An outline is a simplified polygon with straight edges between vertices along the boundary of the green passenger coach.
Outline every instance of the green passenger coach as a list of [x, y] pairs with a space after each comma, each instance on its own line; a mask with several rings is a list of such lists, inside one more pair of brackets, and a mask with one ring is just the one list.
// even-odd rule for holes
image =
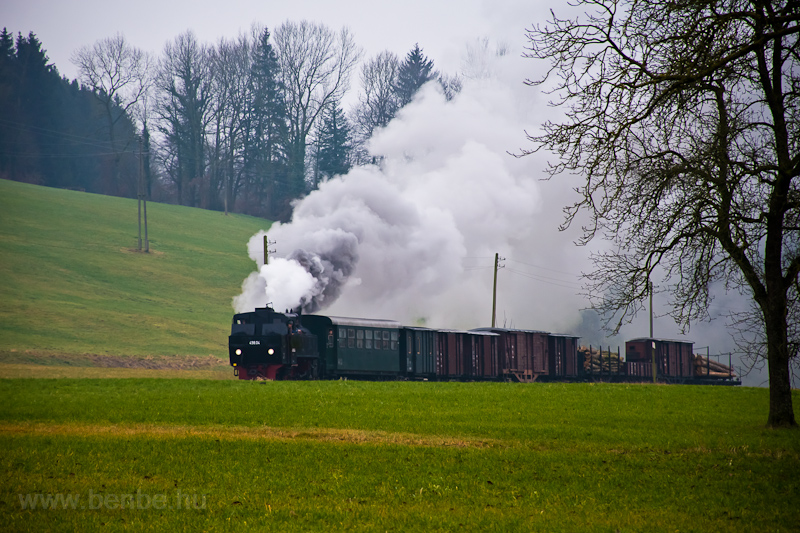
[[399, 341], [401, 324], [395, 321], [322, 316], [316, 315], [303, 315], [303, 324], [317, 335], [321, 364], [324, 360], [325, 375], [328, 379], [339, 377], [379, 377], [383, 375], [394, 378], [400, 372]]

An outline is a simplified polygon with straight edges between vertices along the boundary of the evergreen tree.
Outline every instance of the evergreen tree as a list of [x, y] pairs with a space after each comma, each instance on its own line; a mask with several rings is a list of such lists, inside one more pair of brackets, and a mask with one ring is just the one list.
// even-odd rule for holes
[[14, 40], [12, 34], [4, 27], [0, 36], [0, 60], [4, 61], [10, 59], [14, 57]]
[[352, 167], [351, 153], [352, 149], [352, 137], [351, 128], [345, 116], [344, 112], [338, 104], [334, 103], [326, 109], [323, 115], [323, 122], [318, 135], [317, 148], [317, 161], [318, 179], [325, 179], [333, 176], [346, 174]]
[[[42, 44], [33, 33], [15, 38], [5, 28], [0, 35], [0, 177], [51, 186], [130, 196], [132, 192], [117, 184], [104, 184], [100, 177], [102, 167], [108, 163], [108, 140], [104, 133], [99, 106], [92, 92], [60, 76], [55, 66], [50, 63]], [[127, 154], [122, 163], [124, 168], [135, 167], [132, 154]], [[117, 125], [127, 131], [134, 126], [128, 116]]]
[[433, 69], [433, 61], [427, 58], [417, 43], [415, 46], [407, 55], [399, 70], [396, 86], [396, 92], [401, 107], [408, 105], [422, 85], [431, 80], [436, 78], [437, 74]]
[[[272, 217], [283, 203], [288, 202], [292, 198], [283, 198], [285, 189], [281, 185], [285, 183], [287, 178], [286, 145], [288, 133], [287, 120], [280, 75], [280, 66], [270, 39], [269, 31], [264, 29], [255, 48], [251, 76], [251, 107], [247, 129], [249, 138], [246, 144], [245, 164], [247, 181], [244, 185], [247, 189], [249, 200], [257, 202], [257, 206], [249, 206], [249, 211], [264, 216]], [[231, 185], [230, 197], [235, 198], [237, 192]]]

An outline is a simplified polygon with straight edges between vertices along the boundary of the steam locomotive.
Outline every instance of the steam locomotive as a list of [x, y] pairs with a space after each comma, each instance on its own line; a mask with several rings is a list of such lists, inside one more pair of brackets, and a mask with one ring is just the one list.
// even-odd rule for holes
[[[711, 372], [697, 374], [692, 343], [657, 339], [636, 339], [626, 343], [626, 362], [617, 352], [615, 365], [603, 364], [603, 351], [599, 352], [600, 365], [596, 365], [597, 354], [578, 348], [578, 337], [541, 331], [501, 328], [481, 328], [468, 331], [405, 326], [396, 321], [311, 315], [289, 312], [281, 313], [268, 307], [234, 315], [229, 340], [230, 363], [239, 379], [284, 380], [320, 379], [415, 380], [576, 381], [652, 381], [653, 371], [661, 382], [740, 384], [732, 373], [727, 375]], [[605, 351], [607, 362], [615, 356]]]

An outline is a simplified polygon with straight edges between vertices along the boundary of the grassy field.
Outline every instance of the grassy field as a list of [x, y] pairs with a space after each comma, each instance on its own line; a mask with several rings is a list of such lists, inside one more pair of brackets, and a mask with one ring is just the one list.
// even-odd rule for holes
[[148, 207], [152, 254], [136, 253], [136, 202], [129, 200], [38, 187], [0, 180], [0, 499], [0, 531], [240, 531], [796, 531], [800, 520], [800, 432], [764, 430], [768, 401], [767, 389], [691, 386], [469, 383], [239, 382], [224, 361], [232, 298], [253, 266], [244, 249], [249, 236], [268, 224], [263, 220], [151, 203]]
[[684, 386], [454, 383], [273, 382], [131, 379], [109, 380], [63, 380], [0, 379], [0, 404], [1, 469], [4, 475], [0, 497], [0, 531], [139, 530], [412, 531], [795, 531], [800, 520], [800, 432], [763, 429], [769, 392], [763, 389]]
[[152, 254], [137, 253], [137, 202], [133, 200], [40, 187], [0, 179], [0, 354], [5, 362], [41, 362], [41, 355], [90, 353], [135, 356], [187, 354], [222, 357], [227, 355], [226, 342], [232, 311], [231, 298], [240, 292], [241, 282], [255, 267], [247, 255], [246, 242], [257, 230], [267, 228], [269, 223], [261, 219], [148, 202], [148, 224]]

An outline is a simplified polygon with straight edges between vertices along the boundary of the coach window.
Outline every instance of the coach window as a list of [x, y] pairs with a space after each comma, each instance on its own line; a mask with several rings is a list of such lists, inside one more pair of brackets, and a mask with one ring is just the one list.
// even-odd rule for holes
[[382, 334], [383, 341], [382, 342], [382, 346], [384, 350], [388, 350], [389, 348], [389, 341], [390, 335], [389, 331], [383, 331]]
[[397, 350], [398, 332], [396, 331], [392, 331], [391, 334], [391, 348], [393, 351]]
[[359, 329], [360, 330], [356, 330], [356, 346], [358, 349], [362, 349], [364, 347], [363, 343], [364, 331]]
[[372, 330], [365, 330], [364, 335], [365, 333], [365, 348], [368, 349], [372, 349], [372, 342], [373, 334]]
[[345, 348], [346, 346], [346, 329], [342, 328], [341, 327], [338, 331], [338, 342], [339, 348]]
[[355, 330], [353, 329], [349, 329], [347, 330], [348, 334], [348, 348], [354, 348], [355, 344]]
[[329, 348], [333, 348], [334, 346], [334, 336], [333, 331], [332, 329], [328, 331], [327, 343], [326, 347]]

